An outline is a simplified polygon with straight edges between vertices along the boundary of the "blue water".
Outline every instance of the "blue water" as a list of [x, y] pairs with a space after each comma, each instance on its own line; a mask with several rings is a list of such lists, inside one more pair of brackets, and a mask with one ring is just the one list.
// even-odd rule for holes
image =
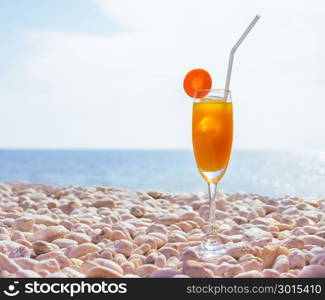
[[[157, 189], [165, 191], [189, 191], [193, 192], [206, 191], [206, 185], [201, 178], [196, 169], [192, 151], [159, 151], [95, 150], [91, 151], [67, 150], [0, 150], [0, 182], [32, 182], [53, 184], [61, 186], [70, 185], [125, 187], [133, 189]], [[229, 167], [220, 184], [220, 188], [228, 192], [239, 192], [256, 193], [273, 196], [293, 195], [308, 196], [325, 196], [325, 156], [320, 153], [298, 153], [267, 151], [233, 151]]]

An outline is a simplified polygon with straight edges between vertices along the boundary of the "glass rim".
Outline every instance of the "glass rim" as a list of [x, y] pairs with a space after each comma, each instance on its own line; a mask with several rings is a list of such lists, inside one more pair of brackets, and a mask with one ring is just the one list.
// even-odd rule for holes
[[194, 92], [197, 93], [202, 93], [206, 94], [204, 97], [200, 98], [195, 98], [194, 97], [193, 102], [213, 102], [217, 101], [224, 102], [232, 102], [231, 91], [232, 90], [228, 90], [227, 97], [226, 101], [224, 97], [225, 91], [225, 89], [198, 89]]

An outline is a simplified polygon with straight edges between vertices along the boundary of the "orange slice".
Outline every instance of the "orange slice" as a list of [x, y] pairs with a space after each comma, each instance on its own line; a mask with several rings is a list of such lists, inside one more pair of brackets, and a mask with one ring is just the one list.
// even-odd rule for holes
[[[208, 90], [211, 89], [212, 84], [212, 80], [210, 74], [206, 71], [203, 69], [194, 69], [189, 72], [186, 75], [184, 79], [183, 85], [184, 89], [188, 96], [192, 97], [193, 98], [202, 98], [206, 96], [209, 92]], [[197, 90], [205, 90], [207, 91], [203, 91], [197, 92]]]

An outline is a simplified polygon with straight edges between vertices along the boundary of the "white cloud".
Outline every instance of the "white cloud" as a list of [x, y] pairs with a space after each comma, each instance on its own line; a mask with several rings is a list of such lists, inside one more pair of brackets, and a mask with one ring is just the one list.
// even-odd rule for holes
[[282, 148], [311, 146], [325, 148], [324, 134], [316, 131], [324, 125], [323, 116], [325, 105], [322, 99], [325, 91], [322, 82], [324, 78], [324, 19], [325, 5], [320, 1], [314, 1], [312, 6], [308, 1], [283, 1], [276, 6], [273, 1], [240, 1], [180, 0], [176, 1], [124, 0], [100, 0], [95, 2], [107, 15], [124, 28], [123, 32], [108, 36], [76, 35], [59, 32], [33, 32], [30, 37], [37, 50], [33, 56], [26, 57], [21, 68], [29, 87], [29, 94], [9, 95], [10, 103], [3, 108], [9, 113], [14, 109], [17, 120], [12, 119], [9, 114], [2, 121], [7, 126], [1, 146], [150, 148], [191, 148], [191, 100], [184, 95], [182, 88], [183, 75], [193, 67], [204, 67], [213, 74], [216, 89], [223, 87], [229, 50], [255, 13], [260, 13], [262, 18], [236, 55], [232, 81], [233, 96], [235, 101], [235, 146], [241, 148]]

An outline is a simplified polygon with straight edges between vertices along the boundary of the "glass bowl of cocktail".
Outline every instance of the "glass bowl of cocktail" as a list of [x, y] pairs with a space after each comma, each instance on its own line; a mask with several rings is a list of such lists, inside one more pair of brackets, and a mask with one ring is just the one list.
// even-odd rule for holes
[[222, 98], [225, 90], [218, 90], [210, 89], [205, 97], [193, 100], [192, 125], [192, 139], [194, 154], [198, 170], [204, 180], [208, 183], [209, 193], [209, 203], [210, 207], [209, 216], [209, 224], [206, 239], [199, 249], [201, 253], [206, 250], [211, 253], [204, 254], [210, 256], [221, 255], [225, 250], [223, 245], [219, 242], [217, 232], [215, 215], [216, 205], [216, 199], [217, 185], [224, 175], [227, 168], [231, 153], [233, 134], [233, 112], [230, 92], [226, 101]]
[[230, 158], [233, 138], [233, 109], [231, 93], [229, 89], [234, 53], [258, 20], [260, 16], [256, 16], [231, 50], [228, 64], [228, 68], [225, 89], [212, 89], [212, 80], [210, 74], [203, 69], [194, 69], [186, 74], [183, 85], [185, 92], [193, 99], [192, 120], [192, 141], [194, 154], [197, 167], [199, 172], [208, 185], [209, 211], [208, 224], [205, 238], [197, 249], [202, 258], [213, 259], [225, 254], [226, 248], [220, 241], [218, 237], [218, 230], [215, 217], [217, 196], [217, 185], [224, 175], [226, 171]]

